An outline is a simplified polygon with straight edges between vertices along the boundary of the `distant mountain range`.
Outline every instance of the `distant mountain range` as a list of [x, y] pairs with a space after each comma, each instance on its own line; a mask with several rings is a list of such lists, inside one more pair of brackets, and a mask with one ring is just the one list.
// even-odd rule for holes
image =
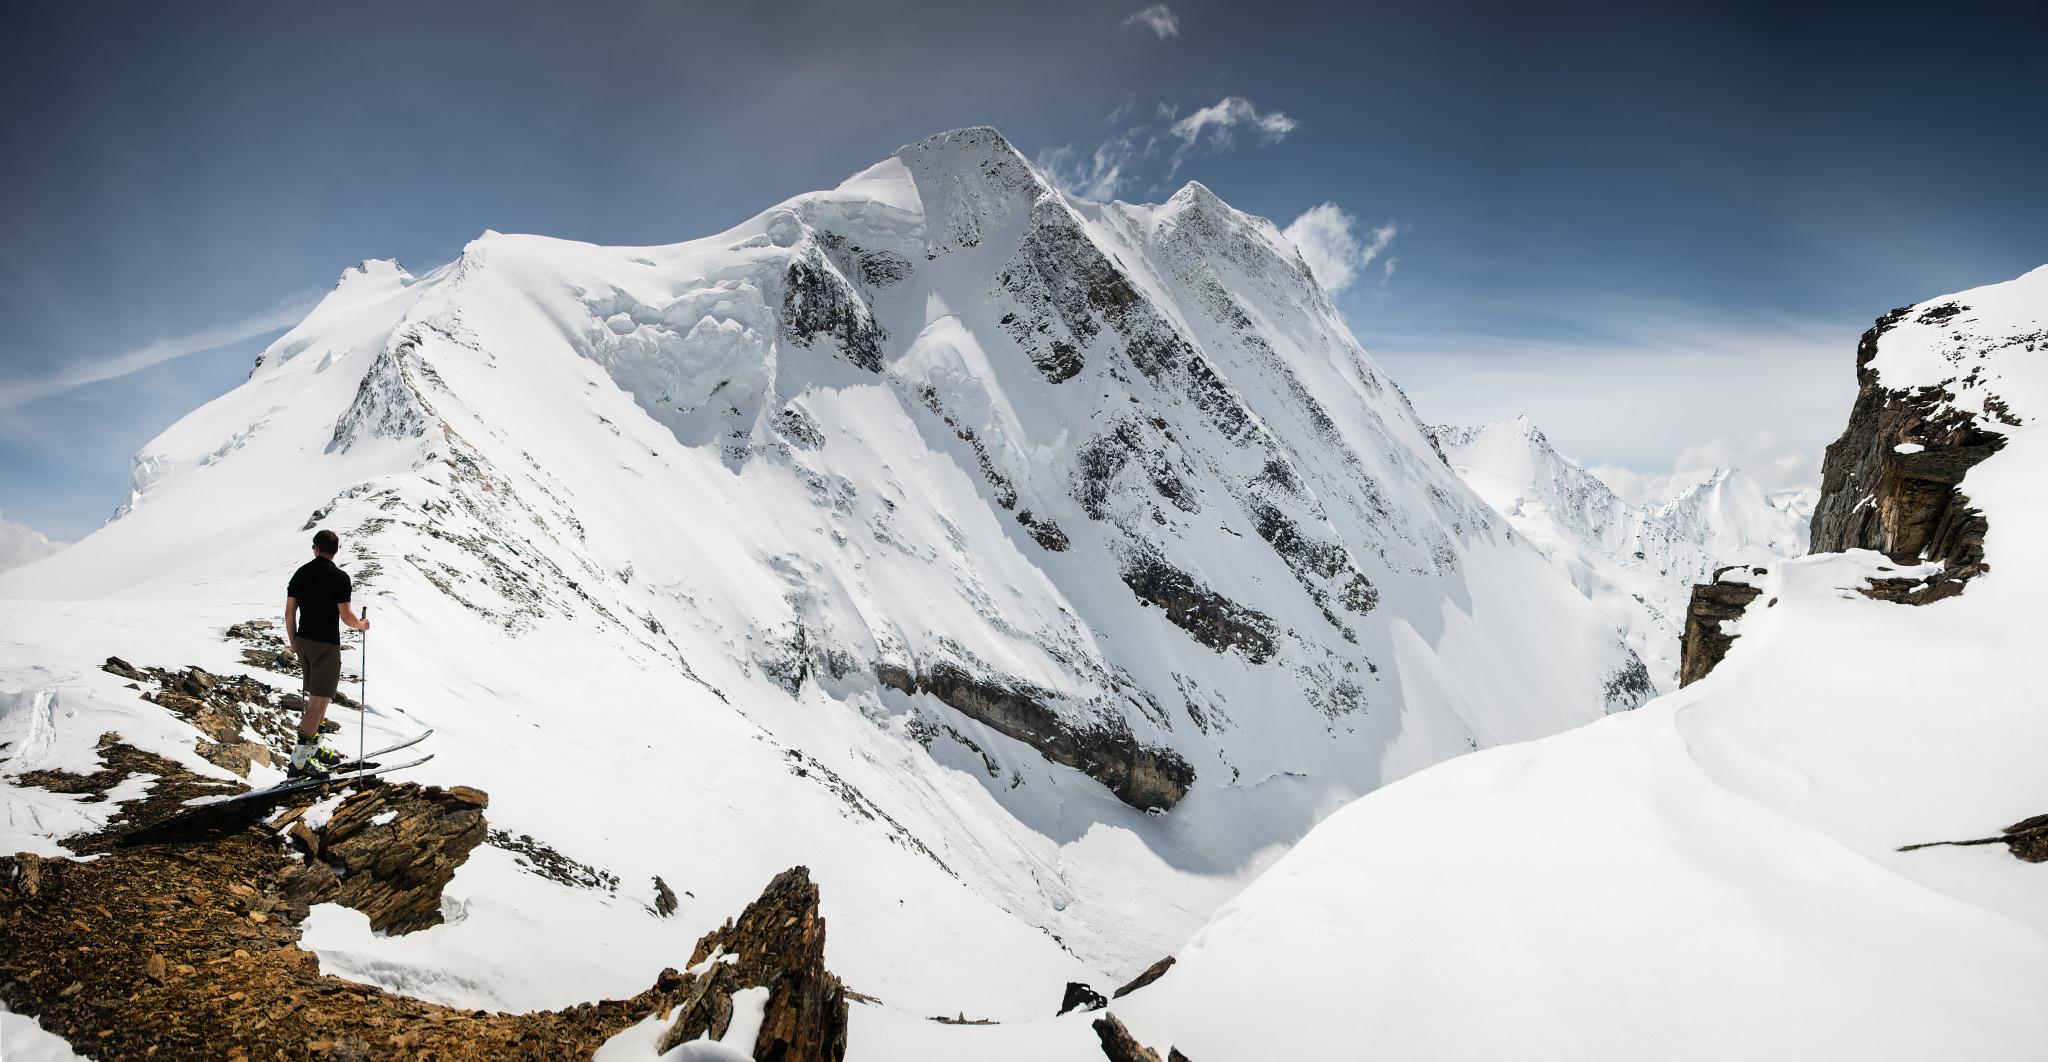
[[1652, 510], [1630, 505], [1592, 473], [1556, 451], [1541, 431], [1526, 417], [1477, 427], [1433, 426], [1431, 436], [1464, 481], [1559, 569], [1613, 623], [1646, 666], [1660, 692], [1677, 687], [1680, 636], [1691, 585], [1706, 581], [1717, 567], [1735, 564], [1767, 564], [1804, 553], [1816, 490], [1764, 493], [1749, 476], [1736, 469], [1717, 469]]

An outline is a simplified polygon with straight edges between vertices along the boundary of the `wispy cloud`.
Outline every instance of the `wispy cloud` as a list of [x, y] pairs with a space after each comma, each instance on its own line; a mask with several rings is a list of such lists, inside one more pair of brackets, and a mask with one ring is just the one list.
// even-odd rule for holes
[[115, 379], [167, 362], [288, 328], [304, 317], [317, 302], [320, 292], [308, 291], [294, 296], [265, 311], [234, 321], [180, 336], [162, 339], [114, 356], [76, 359], [41, 377], [0, 381], [0, 409], [10, 408], [89, 384]]
[[[1283, 234], [1297, 246], [1313, 274], [1326, 291], [1334, 294], [1347, 288], [1391, 246], [1397, 231], [1392, 223], [1382, 224], [1360, 237], [1356, 218], [1330, 202], [1325, 202], [1303, 213], [1283, 230]], [[1380, 279], [1381, 284], [1391, 278], [1395, 259], [1387, 258]]]
[[1170, 131], [1191, 149], [1206, 144], [1212, 150], [1227, 150], [1235, 145], [1235, 138], [1240, 130], [1250, 130], [1265, 143], [1276, 143], [1297, 127], [1298, 122], [1277, 110], [1261, 113], [1250, 101], [1242, 97], [1230, 96], [1213, 105], [1198, 110], [1174, 122]]
[[1088, 200], [1105, 201], [1115, 198], [1128, 179], [1128, 168], [1144, 157], [1146, 149], [1121, 135], [1105, 139], [1091, 152], [1083, 153], [1070, 144], [1040, 154], [1036, 163], [1054, 183], [1067, 192]]
[[1126, 27], [1140, 25], [1151, 30], [1161, 40], [1179, 35], [1179, 19], [1167, 4], [1161, 3], [1144, 8], [1133, 13], [1124, 20], [1122, 25]]
[[[1248, 99], [1232, 96], [1181, 117], [1179, 106], [1159, 102], [1149, 119], [1104, 137], [1093, 149], [1078, 148], [1071, 143], [1040, 153], [1035, 161], [1060, 188], [1083, 198], [1102, 201], [1139, 189], [1153, 188], [1176, 175], [1186, 160], [1197, 154], [1222, 153], [1236, 148], [1242, 137], [1262, 146], [1277, 143], [1298, 128], [1298, 122], [1278, 110], [1260, 112]], [[1130, 100], [1110, 115], [1112, 124], [1137, 110]]]

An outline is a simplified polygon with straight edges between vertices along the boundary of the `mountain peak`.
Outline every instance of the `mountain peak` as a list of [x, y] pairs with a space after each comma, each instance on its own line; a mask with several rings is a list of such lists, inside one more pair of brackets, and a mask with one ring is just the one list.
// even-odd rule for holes
[[1028, 161], [1000, 131], [990, 126], [970, 126], [937, 133], [898, 149], [893, 155], [907, 162], [928, 162], [943, 158], [970, 160], [998, 164], [1014, 161], [1029, 166]]

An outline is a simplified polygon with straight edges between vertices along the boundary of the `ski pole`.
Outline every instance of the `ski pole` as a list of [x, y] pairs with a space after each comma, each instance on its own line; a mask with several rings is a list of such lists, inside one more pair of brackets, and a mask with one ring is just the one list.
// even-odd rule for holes
[[368, 709], [366, 696], [367, 674], [367, 622], [370, 610], [366, 604], [362, 612], [365, 627], [361, 632], [359, 671], [359, 748], [356, 775], [358, 783], [363, 774], [366, 743], [366, 728]]

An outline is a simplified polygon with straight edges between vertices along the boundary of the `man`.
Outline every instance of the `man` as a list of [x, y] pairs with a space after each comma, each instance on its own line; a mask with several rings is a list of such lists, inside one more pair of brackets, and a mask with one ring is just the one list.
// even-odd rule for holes
[[356, 615], [352, 607], [352, 584], [349, 576], [332, 562], [340, 544], [336, 533], [322, 528], [313, 536], [314, 559], [301, 566], [290, 579], [284, 611], [285, 635], [302, 665], [306, 702], [290, 764], [291, 775], [322, 774], [344, 759], [336, 750], [319, 742], [319, 731], [340, 679], [340, 625], [367, 632], [370, 621]]

